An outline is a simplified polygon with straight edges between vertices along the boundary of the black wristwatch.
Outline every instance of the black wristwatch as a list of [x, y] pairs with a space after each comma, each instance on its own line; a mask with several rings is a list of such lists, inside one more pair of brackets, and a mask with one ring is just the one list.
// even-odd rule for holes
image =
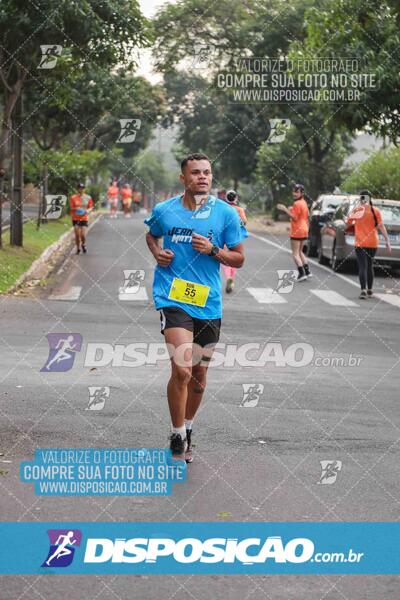
[[211, 250], [208, 255], [213, 257], [217, 255], [219, 253], [220, 249], [218, 246], [214, 245], [213, 245]]

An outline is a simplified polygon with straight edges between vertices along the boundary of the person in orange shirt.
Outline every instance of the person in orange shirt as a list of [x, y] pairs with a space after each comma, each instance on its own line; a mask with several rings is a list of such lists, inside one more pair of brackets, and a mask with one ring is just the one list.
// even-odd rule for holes
[[141, 199], [141, 194], [138, 190], [134, 190], [133, 193], [133, 212], [138, 212], [140, 207]]
[[121, 191], [122, 201], [124, 212], [124, 214], [126, 218], [130, 218], [131, 216], [132, 193], [132, 190], [129, 184], [124, 184]]
[[110, 218], [117, 218], [117, 214], [119, 194], [119, 190], [118, 185], [116, 180], [114, 180], [109, 187], [107, 193], [107, 195], [110, 207]]
[[89, 195], [85, 193], [85, 186], [82, 182], [77, 185], [77, 193], [71, 196], [69, 202], [70, 212], [72, 219], [72, 223], [74, 227], [75, 237], [75, 241], [77, 249], [77, 254], [79, 254], [82, 247], [83, 254], [87, 252], [86, 245], [86, 231], [88, 224], [89, 214], [93, 209], [94, 204], [92, 199]]
[[378, 247], [379, 241], [377, 230], [381, 232], [384, 238], [387, 249], [391, 253], [391, 247], [386, 228], [383, 223], [381, 213], [378, 208], [373, 206], [371, 194], [367, 189], [360, 192], [360, 198], [359, 202], [350, 213], [346, 221], [350, 225], [354, 225], [355, 233], [355, 249], [358, 265], [359, 277], [361, 289], [359, 299], [365, 299], [373, 295], [373, 287], [374, 271], [373, 262]]
[[[236, 191], [232, 190], [227, 191], [225, 190], [219, 190], [218, 193], [218, 198], [222, 199], [238, 212], [242, 227], [244, 227], [247, 222], [247, 218], [245, 212], [243, 208], [237, 204], [238, 199], [238, 195]], [[234, 286], [234, 282], [237, 270], [236, 268], [221, 264], [223, 271], [227, 281], [226, 286], [226, 293], [232, 293]]]
[[288, 214], [291, 220], [290, 233], [291, 246], [293, 259], [298, 269], [298, 274], [297, 281], [303, 281], [312, 276], [307, 262], [307, 258], [303, 252], [304, 242], [307, 240], [309, 231], [309, 211], [307, 203], [304, 197], [304, 186], [301, 184], [295, 184], [293, 187], [293, 196], [294, 202], [292, 207], [288, 209], [284, 204], [277, 204], [277, 209]]

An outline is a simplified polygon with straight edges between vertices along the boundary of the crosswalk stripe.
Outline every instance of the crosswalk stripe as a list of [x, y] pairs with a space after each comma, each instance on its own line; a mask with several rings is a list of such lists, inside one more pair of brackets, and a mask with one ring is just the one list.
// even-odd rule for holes
[[375, 297], [394, 306], [400, 307], [400, 296], [395, 294], [375, 293], [374, 296]]
[[325, 302], [333, 306], [338, 306], [357, 307], [357, 304], [351, 300], [332, 290], [310, 290], [311, 292]]
[[66, 301], [77, 301], [79, 298], [82, 290], [82, 286], [71, 286], [71, 287], [67, 289], [68, 290], [62, 293], [56, 293], [49, 296], [49, 300]]
[[119, 295], [118, 297], [120, 301], [129, 301], [133, 302], [138, 301], [148, 301], [148, 296], [146, 288], [147, 287], [141, 286], [137, 288], [132, 287], [130, 288], [120, 287], [119, 290]]
[[278, 304], [287, 303], [287, 300], [284, 298], [272, 288], [246, 288], [249, 293], [261, 304]]

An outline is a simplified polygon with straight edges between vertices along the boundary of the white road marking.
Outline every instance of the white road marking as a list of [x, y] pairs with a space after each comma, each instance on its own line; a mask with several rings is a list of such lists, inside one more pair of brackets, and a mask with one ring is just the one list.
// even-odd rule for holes
[[120, 301], [148, 301], [148, 296], [147, 292], [146, 287], [142, 286], [137, 289], [133, 287], [129, 288], [121, 287], [119, 289], [119, 295], [118, 297]]
[[281, 295], [271, 288], [246, 288], [249, 293], [261, 304], [277, 304], [288, 303]]
[[82, 290], [82, 286], [71, 286], [66, 292], [62, 293], [57, 293], [50, 295], [48, 299], [50, 300], [65, 301], [77, 301], [79, 298]]
[[[308, 262], [316, 266], [320, 269], [324, 270], [333, 275], [345, 281], [351, 285], [359, 289], [359, 285], [358, 283], [339, 273], [335, 272], [327, 266], [319, 264], [315, 259], [309, 258]], [[249, 235], [263, 242], [281, 250], [291, 255], [291, 250], [277, 243], [270, 241], [263, 237], [253, 233], [249, 233]]]
[[357, 307], [357, 304], [351, 300], [332, 290], [319, 290], [315, 289], [309, 291], [318, 297], [325, 302], [333, 306], [348, 306]]
[[374, 293], [374, 297], [375, 297], [394, 306], [400, 307], [400, 297], [399, 295], [391, 294], [378, 293]]

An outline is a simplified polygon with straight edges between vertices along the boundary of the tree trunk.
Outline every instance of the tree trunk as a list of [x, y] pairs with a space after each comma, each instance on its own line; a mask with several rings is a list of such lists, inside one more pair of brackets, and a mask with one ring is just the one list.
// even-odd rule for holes
[[22, 113], [23, 109], [22, 102], [22, 95], [20, 94], [15, 105], [12, 121], [13, 125], [12, 138], [13, 170], [10, 222], [10, 244], [16, 246], [23, 246], [23, 148]]
[[44, 216], [46, 213], [47, 206], [46, 203], [46, 196], [48, 193], [48, 183], [49, 175], [48, 164], [46, 160], [45, 161], [43, 167], [43, 192], [41, 200], [42, 204], [42, 216], [41, 221], [44, 225], [48, 223], [48, 219]]
[[12, 115], [16, 104], [21, 92], [24, 78], [16, 82], [16, 84], [12, 87], [11, 91], [5, 91], [5, 101], [3, 109], [3, 116], [1, 125], [0, 140], [0, 168], [5, 167], [5, 163], [10, 154], [10, 145], [11, 125]]

